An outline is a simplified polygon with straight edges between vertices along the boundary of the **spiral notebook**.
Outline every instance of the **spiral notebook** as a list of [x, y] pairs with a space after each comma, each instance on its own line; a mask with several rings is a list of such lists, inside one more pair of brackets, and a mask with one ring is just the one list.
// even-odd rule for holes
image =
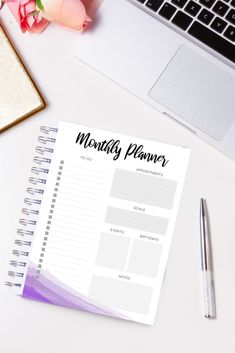
[[163, 279], [190, 152], [187, 148], [175, 146], [118, 134], [63, 122], [57, 128], [42, 127], [30, 178], [19, 227], [12, 254], [6, 284], [24, 297], [40, 301], [148, 324], [153, 324]]

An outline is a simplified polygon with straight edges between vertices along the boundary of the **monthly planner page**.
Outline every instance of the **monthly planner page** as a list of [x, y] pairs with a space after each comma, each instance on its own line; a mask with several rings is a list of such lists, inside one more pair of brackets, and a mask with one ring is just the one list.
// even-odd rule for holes
[[41, 207], [23, 291], [24, 296], [47, 302], [148, 324], [153, 324], [165, 269], [190, 152], [187, 148], [170, 145], [62, 122], [59, 127], [45, 191]]

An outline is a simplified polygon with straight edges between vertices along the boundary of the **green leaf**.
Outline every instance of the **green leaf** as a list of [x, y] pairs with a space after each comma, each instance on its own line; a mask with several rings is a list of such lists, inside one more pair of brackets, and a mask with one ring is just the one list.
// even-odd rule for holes
[[35, 11], [30, 13], [25, 16], [36, 16], [41, 12], [38, 10]]
[[41, 10], [43, 10], [43, 5], [41, 0], [36, 0], [37, 7]]

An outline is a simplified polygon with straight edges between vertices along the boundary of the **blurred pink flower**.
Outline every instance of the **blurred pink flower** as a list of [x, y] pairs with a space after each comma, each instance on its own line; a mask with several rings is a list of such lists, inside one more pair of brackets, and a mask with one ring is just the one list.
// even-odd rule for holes
[[91, 20], [90, 16], [93, 18], [99, 6], [103, 0], [31, 0], [0, 0], [0, 2], [6, 3], [18, 22], [22, 31], [23, 32], [30, 31], [28, 32], [38, 33], [44, 30], [50, 22], [54, 22], [77, 31], [83, 31]]
[[43, 8], [42, 15], [47, 19], [52, 22], [54, 22], [74, 30], [83, 31], [87, 26], [87, 24], [92, 20], [88, 16], [84, 5], [82, 1], [78, 0], [42, 0]]
[[37, 33], [41, 32], [46, 28], [49, 23], [45, 18], [43, 18], [40, 12], [37, 12], [36, 1], [34, 0], [5, 0], [4, 2], [8, 4], [8, 6], [19, 24], [22, 31], [23, 32], [29, 31], [30, 32]]

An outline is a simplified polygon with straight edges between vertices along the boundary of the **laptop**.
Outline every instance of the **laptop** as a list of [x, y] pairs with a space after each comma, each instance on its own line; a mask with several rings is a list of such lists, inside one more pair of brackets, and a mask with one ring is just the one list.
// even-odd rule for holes
[[235, 0], [104, 0], [97, 13], [92, 25], [78, 40], [75, 46], [75, 54], [82, 60], [140, 98], [144, 101], [163, 113], [169, 116], [230, 157], [235, 160]]

